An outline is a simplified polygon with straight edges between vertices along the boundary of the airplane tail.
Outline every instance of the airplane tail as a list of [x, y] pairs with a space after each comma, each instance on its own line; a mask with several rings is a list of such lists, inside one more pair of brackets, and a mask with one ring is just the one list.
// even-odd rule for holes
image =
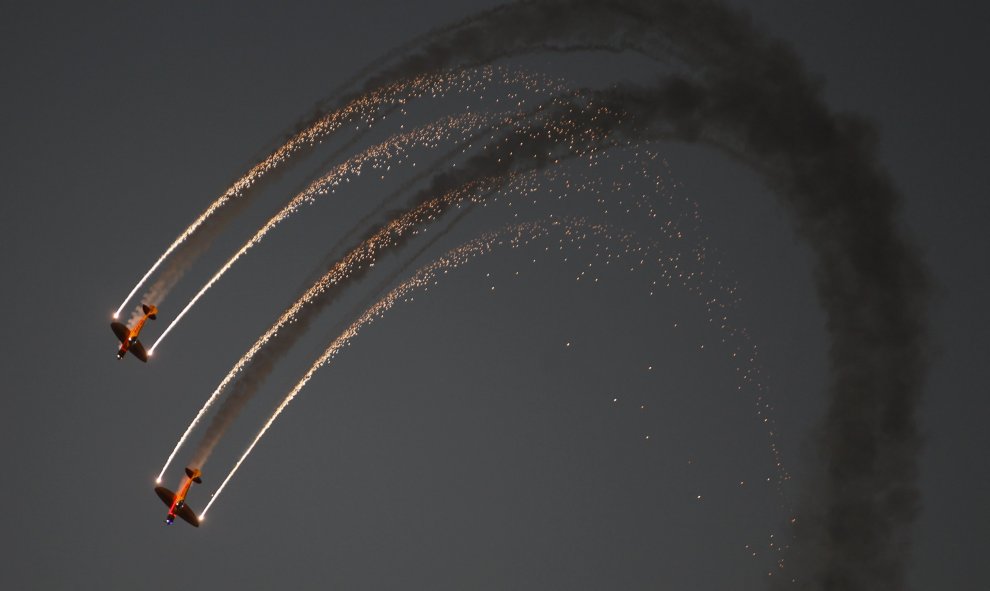
[[142, 304], [142, 308], [145, 315], [147, 315], [150, 319], [154, 320], [157, 318], [157, 314], [158, 310], [156, 306], [152, 305]]
[[201, 476], [201, 471], [198, 469], [191, 469], [187, 467], [185, 470], [186, 475], [192, 480], [196, 483], [202, 483]]

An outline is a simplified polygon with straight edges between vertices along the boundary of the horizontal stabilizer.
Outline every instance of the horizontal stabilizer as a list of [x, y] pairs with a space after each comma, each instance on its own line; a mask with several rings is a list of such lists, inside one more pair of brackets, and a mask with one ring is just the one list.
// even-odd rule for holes
[[155, 320], [157, 316], [157, 307], [153, 305], [142, 304], [142, 308], [145, 315], [147, 315], [150, 319]]
[[186, 475], [196, 483], [202, 483], [201, 477], [201, 473], [199, 469], [190, 469], [188, 466], [185, 470]]

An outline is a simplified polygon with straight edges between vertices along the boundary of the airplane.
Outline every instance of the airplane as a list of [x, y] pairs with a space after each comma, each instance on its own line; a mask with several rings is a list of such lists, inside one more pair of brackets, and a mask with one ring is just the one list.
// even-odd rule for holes
[[165, 525], [171, 525], [174, 521], [175, 517], [178, 516], [195, 527], [199, 527], [200, 521], [196, 514], [185, 502], [185, 498], [192, 483], [202, 483], [200, 469], [191, 469], [187, 467], [185, 471], [187, 478], [177, 494], [172, 492], [163, 486], [156, 486], [154, 490], [164, 503], [169, 506], [169, 511], [164, 521]]
[[129, 328], [122, 323], [118, 322], [112, 322], [111, 327], [114, 333], [121, 342], [117, 355], [117, 359], [122, 359], [128, 351], [143, 362], [147, 362], [148, 358], [148, 354], [144, 347], [138, 339], [138, 337], [145, 323], [149, 318], [153, 320], [156, 319], [158, 310], [156, 306], [143, 304], [142, 308], [144, 312], [144, 316], [139, 320], [133, 328]]

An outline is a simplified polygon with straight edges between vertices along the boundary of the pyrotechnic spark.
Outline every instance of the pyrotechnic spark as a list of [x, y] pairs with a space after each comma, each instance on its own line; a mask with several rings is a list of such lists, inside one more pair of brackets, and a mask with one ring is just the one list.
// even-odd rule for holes
[[[390, 83], [352, 99], [342, 106], [319, 117], [250, 169], [213, 202], [180, 234], [147, 271], [128, 294], [112, 316], [116, 319], [134, 296], [165, 261], [231, 200], [242, 197], [267, 174], [285, 164], [296, 154], [319, 143], [328, 136], [350, 123], [360, 122], [362, 129], [368, 129], [381, 118], [388, 109], [407, 106], [411, 101], [425, 97], [436, 98], [450, 93], [478, 95], [494, 84], [517, 85], [536, 93], [559, 92], [562, 87], [560, 82], [545, 76], [507, 67], [486, 66], [477, 68], [467, 68], [451, 71], [433, 72]], [[145, 300], [159, 304], [181, 273], [177, 273], [166, 284], [158, 285], [146, 294]]]

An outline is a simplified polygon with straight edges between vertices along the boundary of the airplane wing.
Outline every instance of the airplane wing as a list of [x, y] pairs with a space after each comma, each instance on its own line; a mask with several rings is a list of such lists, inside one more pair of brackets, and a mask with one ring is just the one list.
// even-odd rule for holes
[[199, 520], [194, 511], [187, 504], [183, 504], [182, 507], [176, 509], [176, 514], [188, 523], [195, 527], [199, 527]]
[[148, 362], [148, 354], [141, 342], [137, 340], [135, 340], [128, 349], [132, 354], [143, 362]]
[[111, 325], [112, 330], [119, 340], [123, 343], [128, 339], [129, 335], [129, 331], [127, 327], [123, 324], [119, 322], [112, 322]]
[[157, 486], [154, 490], [159, 497], [167, 506], [171, 507], [175, 497], [174, 493], [166, 488], [161, 486]]

